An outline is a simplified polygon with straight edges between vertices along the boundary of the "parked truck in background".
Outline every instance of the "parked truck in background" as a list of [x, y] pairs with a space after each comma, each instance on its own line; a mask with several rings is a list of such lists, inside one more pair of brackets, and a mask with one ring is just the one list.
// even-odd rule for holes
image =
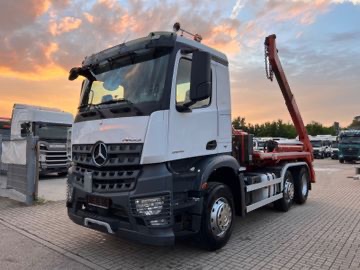
[[[69, 218], [79, 225], [153, 245], [174, 245], [175, 237], [197, 236], [208, 250], [218, 249], [225, 245], [230, 237], [234, 223], [235, 215], [242, 216], [265, 205], [273, 203], [277, 209], [288, 211], [294, 201], [299, 204], [305, 203], [315, 175], [312, 164], [312, 150], [305, 127], [278, 58], [274, 35], [267, 37], [265, 42], [266, 58], [269, 62], [268, 77], [272, 80], [275, 74], [301, 142], [289, 145], [275, 141], [265, 152], [253, 151], [253, 135], [237, 130], [232, 130], [231, 119], [229, 65], [226, 55], [199, 42], [201, 38], [196, 34], [192, 40], [172, 32], [155, 32], [146, 37], [124, 43], [87, 57], [81, 67], [72, 68], [68, 79], [73, 80], [80, 76], [86, 77], [81, 92], [80, 104], [72, 130], [72, 165], [68, 179], [67, 204]], [[175, 30], [187, 32], [175, 24]]]
[[325, 141], [321, 138], [315, 137], [310, 137], [310, 141], [312, 145], [313, 150], [313, 154], [315, 158], [317, 158], [324, 159], [326, 156], [326, 145]]
[[338, 137], [339, 137], [339, 162], [342, 163], [345, 161], [351, 162], [360, 160], [360, 130], [344, 130], [346, 131], [341, 131]]
[[338, 137], [337, 136], [333, 136], [331, 139], [331, 158], [334, 159], [338, 159], [339, 153], [338, 141]]
[[25, 137], [30, 135], [39, 137], [38, 146], [39, 144], [39, 173], [43, 175], [51, 173], [57, 173], [60, 175], [66, 175], [70, 164], [67, 154], [66, 144], [68, 131], [72, 127], [73, 118], [72, 114], [62, 111], [58, 109], [36, 106], [19, 104], [15, 104], [13, 108], [11, 122], [11, 139], [15, 139]]

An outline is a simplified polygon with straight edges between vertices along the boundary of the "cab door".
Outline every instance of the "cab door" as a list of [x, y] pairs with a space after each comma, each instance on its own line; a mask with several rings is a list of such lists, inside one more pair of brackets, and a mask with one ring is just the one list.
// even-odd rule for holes
[[208, 99], [197, 102], [190, 107], [191, 111], [185, 112], [179, 111], [176, 106], [190, 101], [190, 82], [192, 61], [191, 54], [183, 55], [179, 51], [177, 56], [174, 70], [170, 106], [169, 120], [168, 153], [169, 160], [174, 160], [192, 157], [211, 155], [217, 153], [218, 147], [217, 143], [218, 134], [217, 130], [218, 120], [216, 99], [216, 70], [211, 62], [212, 86], [211, 95]]

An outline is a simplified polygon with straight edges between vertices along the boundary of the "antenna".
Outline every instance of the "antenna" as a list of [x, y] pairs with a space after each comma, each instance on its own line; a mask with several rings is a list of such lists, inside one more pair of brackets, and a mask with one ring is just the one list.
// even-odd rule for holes
[[181, 28], [180, 24], [181, 23], [177, 22], [173, 25], [173, 30], [175, 33], [179, 31], [181, 31], [181, 35], [182, 37], [184, 33], [185, 33], [193, 37], [194, 40], [200, 43], [202, 40], [202, 36], [198, 34], [192, 34], [192, 33]]

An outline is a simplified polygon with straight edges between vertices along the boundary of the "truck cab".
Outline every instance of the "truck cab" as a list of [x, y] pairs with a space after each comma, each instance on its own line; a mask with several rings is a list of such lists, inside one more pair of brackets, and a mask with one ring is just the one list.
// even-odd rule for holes
[[345, 161], [351, 162], [360, 160], [360, 130], [346, 130], [339, 133], [339, 162], [342, 163]]
[[66, 175], [70, 164], [70, 162], [67, 156], [66, 148], [67, 132], [71, 128], [73, 120], [73, 116], [69, 113], [56, 109], [37, 106], [19, 104], [15, 104], [13, 108], [11, 124], [11, 140], [13, 140], [31, 135], [39, 138], [38, 147], [39, 145], [39, 155], [38, 159], [39, 163], [39, 175], [45, 175], [51, 173], [57, 173], [60, 175]]
[[81, 92], [80, 104], [72, 129], [72, 165], [68, 179], [67, 205], [69, 218], [79, 225], [149, 244], [160, 245], [174, 245], [175, 237], [198, 236], [209, 250], [221, 249], [230, 238], [235, 215], [241, 216], [272, 202], [280, 210], [287, 211], [293, 202], [304, 203], [315, 177], [312, 168], [311, 152], [305, 143], [287, 153], [276, 153], [281, 148], [275, 145], [271, 151], [253, 153], [253, 135], [232, 129], [231, 122], [229, 63], [226, 55], [203, 44], [172, 32], [153, 32], [146, 37], [124, 43], [87, 57], [81, 67], [72, 68], [68, 79], [73, 80], [80, 76], [85, 78]]
[[317, 158], [324, 159], [327, 155], [326, 147], [327, 148], [325, 141], [323, 139], [315, 138], [311, 138], [310, 141], [312, 145], [313, 149], [313, 154], [315, 158]]

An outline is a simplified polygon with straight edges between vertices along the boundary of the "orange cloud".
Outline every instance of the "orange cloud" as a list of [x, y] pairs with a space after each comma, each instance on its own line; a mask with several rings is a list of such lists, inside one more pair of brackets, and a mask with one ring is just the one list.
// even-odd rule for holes
[[52, 60], [51, 59], [52, 54], [58, 51], [59, 49], [59, 47], [57, 43], [53, 42], [51, 42], [48, 47], [45, 47], [44, 50], [44, 54], [48, 60]]
[[50, 22], [49, 27], [49, 32], [54, 36], [56, 36], [66, 32], [69, 32], [78, 28], [79, 28], [82, 22], [82, 20], [78, 18], [70, 17], [65, 17], [58, 23], [54, 21]]
[[4, 66], [0, 66], [0, 71], [1, 77], [13, 78], [17, 79], [35, 81], [42, 81], [59, 78], [66, 78], [68, 75], [68, 71], [61, 67], [57, 65], [53, 64], [45, 64], [47, 65], [40, 66], [36, 66], [30, 71], [21, 72], [16, 70], [14, 70], [9, 67]]
[[239, 26], [236, 24], [231, 24], [231, 22], [226, 21], [210, 29], [209, 37], [204, 39], [204, 43], [209, 46], [214, 48], [220, 51], [226, 52], [228, 54], [235, 54], [239, 52], [241, 48], [237, 38], [239, 34]]
[[83, 14], [88, 22], [91, 23], [95, 22], [94, 21], [94, 16], [89, 13], [86, 12], [84, 13]]

